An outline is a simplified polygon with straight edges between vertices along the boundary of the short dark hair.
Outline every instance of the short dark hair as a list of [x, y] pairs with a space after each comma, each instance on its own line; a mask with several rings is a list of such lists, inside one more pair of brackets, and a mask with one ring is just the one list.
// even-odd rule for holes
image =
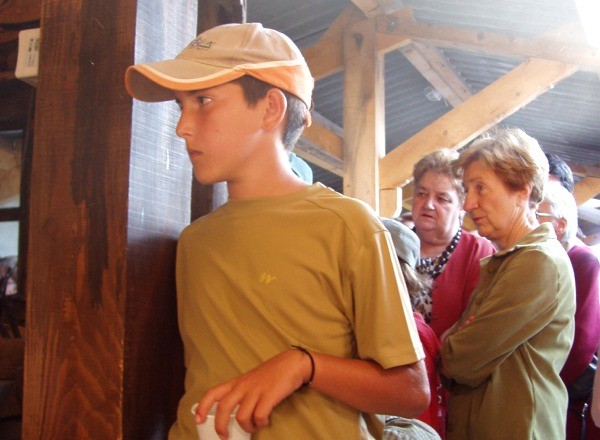
[[571, 193], [573, 193], [574, 187], [574, 180], [572, 172], [570, 168], [563, 159], [561, 159], [558, 155], [551, 153], [545, 153], [549, 163], [549, 174], [555, 177], [559, 180], [563, 187], [567, 189]]
[[[304, 102], [294, 95], [284, 90], [280, 89], [287, 99], [286, 122], [282, 140], [287, 151], [292, 151], [306, 124], [308, 108]], [[260, 99], [264, 98], [269, 90], [276, 87], [263, 81], [257, 79], [249, 75], [246, 75], [234, 81], [241, 86], [246, 100], [250, 107], [253, 107]]]

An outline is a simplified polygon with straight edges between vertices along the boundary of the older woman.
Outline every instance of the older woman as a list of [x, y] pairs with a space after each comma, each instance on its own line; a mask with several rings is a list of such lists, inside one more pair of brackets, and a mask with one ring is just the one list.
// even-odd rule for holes
[[464, 207], [475, 223], [480, 234], [496, 244], [498, 252], [482, 261], [481, 279], [465, 312], [443, 341], [441, 350], [442, 372], [449, 380], [451, 395], [448, 408], [448, 439], [563, 439], [565, 435], [565, 417], [567, 409], [567, 391], [559, 375], [569, 352], [573, 339], [573, 317], [575, 309], [574, 276], [568, 257], [549, 223], [539, 224], [534, 213], [541, 200], [548, 173], [548, 162], [536, 140], [519, 130], [502, 130], [483, 136], [462, 153], [456, 166], [464, 171], [463, 182], [466, 192]]
[[418, 271], [430, 277], [433, 281], [433, 288], [413, 298], [413, 308], [422, 314], [426, 321], [439, 337], [459, 319], [479, 279], [479, 260], [495, 252], [493, 245], [487, 240], [461, 229], [464, 193], [461, 180], [454, 175], [451, 165], [458, 156], [457, 152], [445, 148], [424, 156], [415, 166], [413, 172], [414, 190], [412, 216], [415, 231], [421, 242], [420, 253], [421, 257], [417, 266]]

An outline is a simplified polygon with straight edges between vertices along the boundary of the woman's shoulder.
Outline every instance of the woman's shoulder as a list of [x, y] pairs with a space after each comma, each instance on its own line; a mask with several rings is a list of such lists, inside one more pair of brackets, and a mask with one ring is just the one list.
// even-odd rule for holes
[[573, 263], [583, 264], [587, 264], [595, 266], [600, 266], [600, 261], [595, 253], [588, 246], [582, 245], [574, 245], [568, 252], [569, 257]]

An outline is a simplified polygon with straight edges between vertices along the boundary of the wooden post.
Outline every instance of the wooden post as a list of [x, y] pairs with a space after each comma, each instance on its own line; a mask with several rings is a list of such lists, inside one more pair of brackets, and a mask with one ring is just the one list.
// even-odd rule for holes
[[35, 121], [30, 204], [30, 229], [29, 233], [23, 434], [23, 439], [164, 439], [175, 416], [176, 404], [182, 392], [183, 380], [182, 352], [176, 322], [174, 267], [176, 240], [182, 228], [189, 223], [191, 170], [184, 146], [173, 134], [178, 112], [173, 103], [155, 104], [133, 103], [124, 88], [124, 69], [137, 61], [151, 61], [173, 56], [195, 36], [195, 14], [190, 14], [188, 3], [160, 4], [150, 0], [123, 0], [116, 2], [96, 2], [80, 0], [42, 0], [42, 38]]
[[344, 73], [344, 194], [361, 199], [378, 212], [379, 206], [379, 160], [385, 153], [385, 132], [383, 62], [377, 51], [377, 43], [374, 22], [368, 19], [348, 28], [343, 35]]

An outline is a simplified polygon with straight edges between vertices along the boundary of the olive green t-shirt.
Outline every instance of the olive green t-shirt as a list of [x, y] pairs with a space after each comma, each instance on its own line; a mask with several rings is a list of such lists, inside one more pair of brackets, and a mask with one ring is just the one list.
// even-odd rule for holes
[[[303, 346], [310, 350], [346, 358], [370, 359], [387, 368], [414, 363], [424, 357], [412, 315], [410, 303], [389, 235], [377, 216], [366, 204], [339, 194], [319, 183], [289, 195], [257, 200], [230, 201], [212, 213], [197, 220], [183, 231], [178, 245], [177, 272], [179, 324], [184, 345], [186, 366], [185, 393], [180, 402], [177, 421], [170, 431], [170, 440], [197, 439], [196, 429], [189, 408], [199, 401], [207, 389], [242, 374], [295, 344]], [[364, 438], [359, 412], [308, 387], [293, 393], [276, 407], [270, 416], [270, 425], [252, 436], [257, 440], [356, 439]]]

